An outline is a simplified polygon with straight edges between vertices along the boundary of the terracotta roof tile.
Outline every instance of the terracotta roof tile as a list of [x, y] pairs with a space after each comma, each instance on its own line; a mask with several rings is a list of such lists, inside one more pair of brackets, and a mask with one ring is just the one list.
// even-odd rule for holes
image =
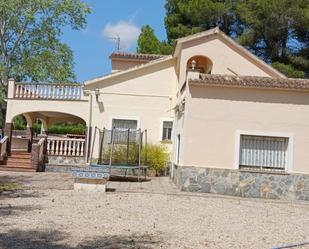
[[255, 76], [240, 76], [222, 75], [208, 74], [204, 74], [198, 79], [189, 79], [189, 84], [194, 85], [220, 86], [225, 87], [233, 87], [256, 88], [264, 88], [277, 89], [298, 90], [304, 90], [309, 91], [309, 79], [280, 78], [275, 78]]
[[131, 59], [144, 60], [149, 61], [164, 57], [166, 55], [150, 54], [140, 54], [136, 53], [118, 52], [113, 52], [109, 57], [110, 59], [114, 58], [118, 58]]

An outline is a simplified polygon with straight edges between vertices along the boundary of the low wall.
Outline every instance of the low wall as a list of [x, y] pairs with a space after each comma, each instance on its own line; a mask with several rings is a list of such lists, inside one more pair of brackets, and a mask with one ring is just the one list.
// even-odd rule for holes
[[61, 165], [78, 166], [85, 165], [85, 158], [83, 157], [64, 156], [63, 156], [48, 156], [48, 164], [51, 165]]
[[270, 173], [250, 172], [237, 170], [191, 167], [186, 167], [174, 165], [173, 173], [172, 177], [174, 181], [183, 191], [212, 193], [235, 196], [261, 198], [278, 199], [291, 201], [298, 200], [304, 200], [309, 201], [309, 175], [295, 174], [274, 174]]
[[72, 167], [85, 167], [86, 165], [85, 159], [84, 157], [80, 157], [56, 156], [48, 156], [48, 162], [45, 166], [45, 171], [48, 172], [59, 172], [63, 173], [66, 172], [70, 173]]

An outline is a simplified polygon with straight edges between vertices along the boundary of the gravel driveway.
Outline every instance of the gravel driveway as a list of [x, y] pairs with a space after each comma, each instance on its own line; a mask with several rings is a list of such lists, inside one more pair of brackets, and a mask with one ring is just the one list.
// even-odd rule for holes
[[[273, 248], [280, 245], [297, 243], [309, 241], [309, 203], [288, 203], [276, 201], [236, 198], [204, 194], [197, 194], [180, 192], [167, 178], [155, 178], [143, 183], [131, 182], [109, 182], [110, 191], [104, 194], [95, 194], [77, 193], [72, 190], [73, 181], [69, 175], [50, 173], [0, 173], [0, 181], [13, 181], [18, 183], [21, 189], [12, 193], [4, 193], [0, 195], [0, 248], [6, 249], [17, 248], [42, 248], [46, 249], [67, 248], [71, 249], [80, 248], [141, 248], [174, 248], [178, 249], [213, 248]], [[303, 246], [298, 248], [309, 248], [309, 246]]]

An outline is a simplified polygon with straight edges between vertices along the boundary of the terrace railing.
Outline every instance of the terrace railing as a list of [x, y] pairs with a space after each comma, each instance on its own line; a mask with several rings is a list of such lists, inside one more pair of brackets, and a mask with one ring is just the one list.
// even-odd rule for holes
[[59, 138], [49, 137], [47, 141], [47, 151], [48, 155], [63, 156], [68, 156], [83, 157], [85, 153], [85, 139], [62, 138]]
[[82, 85], [78, 84], [56, 84], [36, 83], [15, 83], [14, 91], [13, 96], [14, 98], [23, 99], [45, 99], [66, 100], [80, 100], [82, 97]]

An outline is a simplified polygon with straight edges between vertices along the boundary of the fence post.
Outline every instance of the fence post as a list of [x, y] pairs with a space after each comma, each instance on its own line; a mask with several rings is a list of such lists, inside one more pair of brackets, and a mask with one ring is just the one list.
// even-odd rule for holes
[[8, 80], [8, 91], [7, 95], [8, 99], [11, 99], [15, 97], [14, 94], [15, 96], [15, 79], [12, 78]]

